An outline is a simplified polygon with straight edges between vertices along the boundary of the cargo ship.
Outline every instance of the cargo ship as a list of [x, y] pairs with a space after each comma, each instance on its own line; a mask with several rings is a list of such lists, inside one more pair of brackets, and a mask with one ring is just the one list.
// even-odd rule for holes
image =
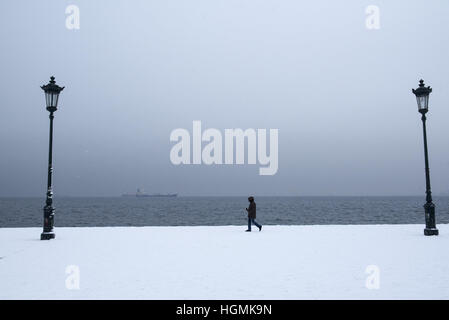
[[137, 189], [136, 193], [128, 193], [122, 194], [122, 197], [164, 197], [164, 198], [168, 197], [170, 198], [177, 197], [177, 193], [159, 194], [160, 193], [154, 194], [150, 194], [146, 193], [141, 189]]

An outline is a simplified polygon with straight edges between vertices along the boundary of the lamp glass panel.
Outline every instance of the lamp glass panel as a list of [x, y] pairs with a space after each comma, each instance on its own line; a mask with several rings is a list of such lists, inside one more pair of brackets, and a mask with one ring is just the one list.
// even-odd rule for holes
[[54, 107], [57, 107], [58, 103], [59, 94], [57, 93], [58, 94], [53, 94], [54, 100]]
[[51, 105], [51, 94], [47, 92], [45, 92], [46, 104], [47, 107], [50, 107]]
[[417, 99], [418, 109], [420, 110], [424, 110], [428, 109], [428, 100], [429, 96], [417, 96], [416, 99]]

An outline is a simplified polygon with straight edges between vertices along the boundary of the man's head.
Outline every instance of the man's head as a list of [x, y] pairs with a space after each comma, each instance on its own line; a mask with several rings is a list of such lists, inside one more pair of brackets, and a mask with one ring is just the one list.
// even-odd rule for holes
[[248, 197], [248, 201], [251, 202], [255, 201], [254, 200], [254, 198], [255, 197], [252, 196]]

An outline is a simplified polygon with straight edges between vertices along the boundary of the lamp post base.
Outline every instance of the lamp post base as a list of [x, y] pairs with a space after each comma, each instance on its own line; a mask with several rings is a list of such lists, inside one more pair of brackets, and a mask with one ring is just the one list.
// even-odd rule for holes
[[434, 228], [425, 228], [424, 231], [424, 235], [427, 236], [438, 235], [439, 233], [438, 229]]
[[41, 238], [39, 239], [43, 240], [47, 240], [54, 239], [55, 237], [55, 233], [53, 232], [45, 232], [41, 233]]

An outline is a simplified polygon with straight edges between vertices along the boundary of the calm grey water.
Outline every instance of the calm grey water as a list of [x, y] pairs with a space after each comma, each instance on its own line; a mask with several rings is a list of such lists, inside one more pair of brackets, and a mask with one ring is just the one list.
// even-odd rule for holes
[[[244, 208], [248, 205], [246, 197], [189, 197], [167, 198], [123, 198], [119, 197], [103, 198], [85, 198], [68, 197], [53, 199], [56, 208], [55, 225], [60, 227], [103, 226], [174, 226], [197, 225], [242, 225], [246, 223], [246, 212]], [[424, 223], [424, 197], [257, 197], [257, 220], [263, 224], [301, 225], [306, 224], [395, 224]], [[42, 226], [44, 198], [0, 198], [0, 227], [33, 227]], [[449, 223], [449, 197], [435, 197], [437, 223]]]

